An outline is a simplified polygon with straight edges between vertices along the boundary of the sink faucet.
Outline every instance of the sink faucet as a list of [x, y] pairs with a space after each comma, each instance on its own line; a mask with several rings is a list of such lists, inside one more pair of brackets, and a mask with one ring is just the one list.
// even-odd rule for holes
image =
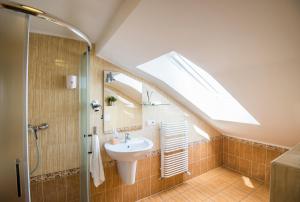
[[127, 141], [131, 139], [129, 136], [130, 134], [129, 133], [125, 133], [125, 143], [129, 142]]

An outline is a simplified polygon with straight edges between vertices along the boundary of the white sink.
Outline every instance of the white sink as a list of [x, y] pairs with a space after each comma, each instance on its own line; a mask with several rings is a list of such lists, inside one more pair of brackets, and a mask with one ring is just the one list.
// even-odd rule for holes
[[117, 161], [117, 163], [118, 171], [120, 175], [122, 180], [127, 184], [134, 184], [135, 180], [136, 169], [137, 161], [138, 160], [145, 158], [149, 155], [153, 145], [152, 141], [146, 138], [134, 138], [136, 139], [128, 140], [127, 143], [123, 142], [118, 144], [114, 144], [106, 143], [104, 146], [109, 156], [113, 159]]

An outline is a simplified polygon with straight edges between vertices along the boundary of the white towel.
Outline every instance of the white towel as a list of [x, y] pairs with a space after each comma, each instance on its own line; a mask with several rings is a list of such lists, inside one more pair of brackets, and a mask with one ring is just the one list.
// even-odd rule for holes
[[99, 140], [98, 135], [93, 135], [92, 138], [92, 153], [90, 156], [90, 172], [94, 182], [95, 187], [97, 187], [105, 181], [104, 171], [102, 161], [100, 150]]

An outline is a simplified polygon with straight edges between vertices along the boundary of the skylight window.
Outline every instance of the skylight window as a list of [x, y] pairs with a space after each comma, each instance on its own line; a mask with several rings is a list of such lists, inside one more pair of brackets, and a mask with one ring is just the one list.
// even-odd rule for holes
[[249, 112], [239, 104], [237, 100], [232, 97], [229, 92], [211, 76], [205, 71], [181, 55], [175, 52], [171, 52], [164, 55], [136, 67], [137, 68], [162, 81], [175, 90], [212, 119], [217, 120], [227, 121], [259, 125], [259, 124]]
[[142, 93], [142, 83], [124, 74], [120, 73], [114, 76], [114, 78], [115, 80], [120, 82], [134, 89], [140, 93]]

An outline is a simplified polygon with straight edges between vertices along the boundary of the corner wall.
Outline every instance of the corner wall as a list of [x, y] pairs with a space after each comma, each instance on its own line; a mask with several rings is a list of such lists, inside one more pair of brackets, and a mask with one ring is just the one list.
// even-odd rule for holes
[[271, 162], [276, 158], [288, 150], [285, 148], [263, 144], [252, 141], [248, 141], [236, 138], [225, 136], [223, 136], [223, 166], [239, 173], [246, 176], [251, 177], [268, 185], [269, 185], [270, 177]]

